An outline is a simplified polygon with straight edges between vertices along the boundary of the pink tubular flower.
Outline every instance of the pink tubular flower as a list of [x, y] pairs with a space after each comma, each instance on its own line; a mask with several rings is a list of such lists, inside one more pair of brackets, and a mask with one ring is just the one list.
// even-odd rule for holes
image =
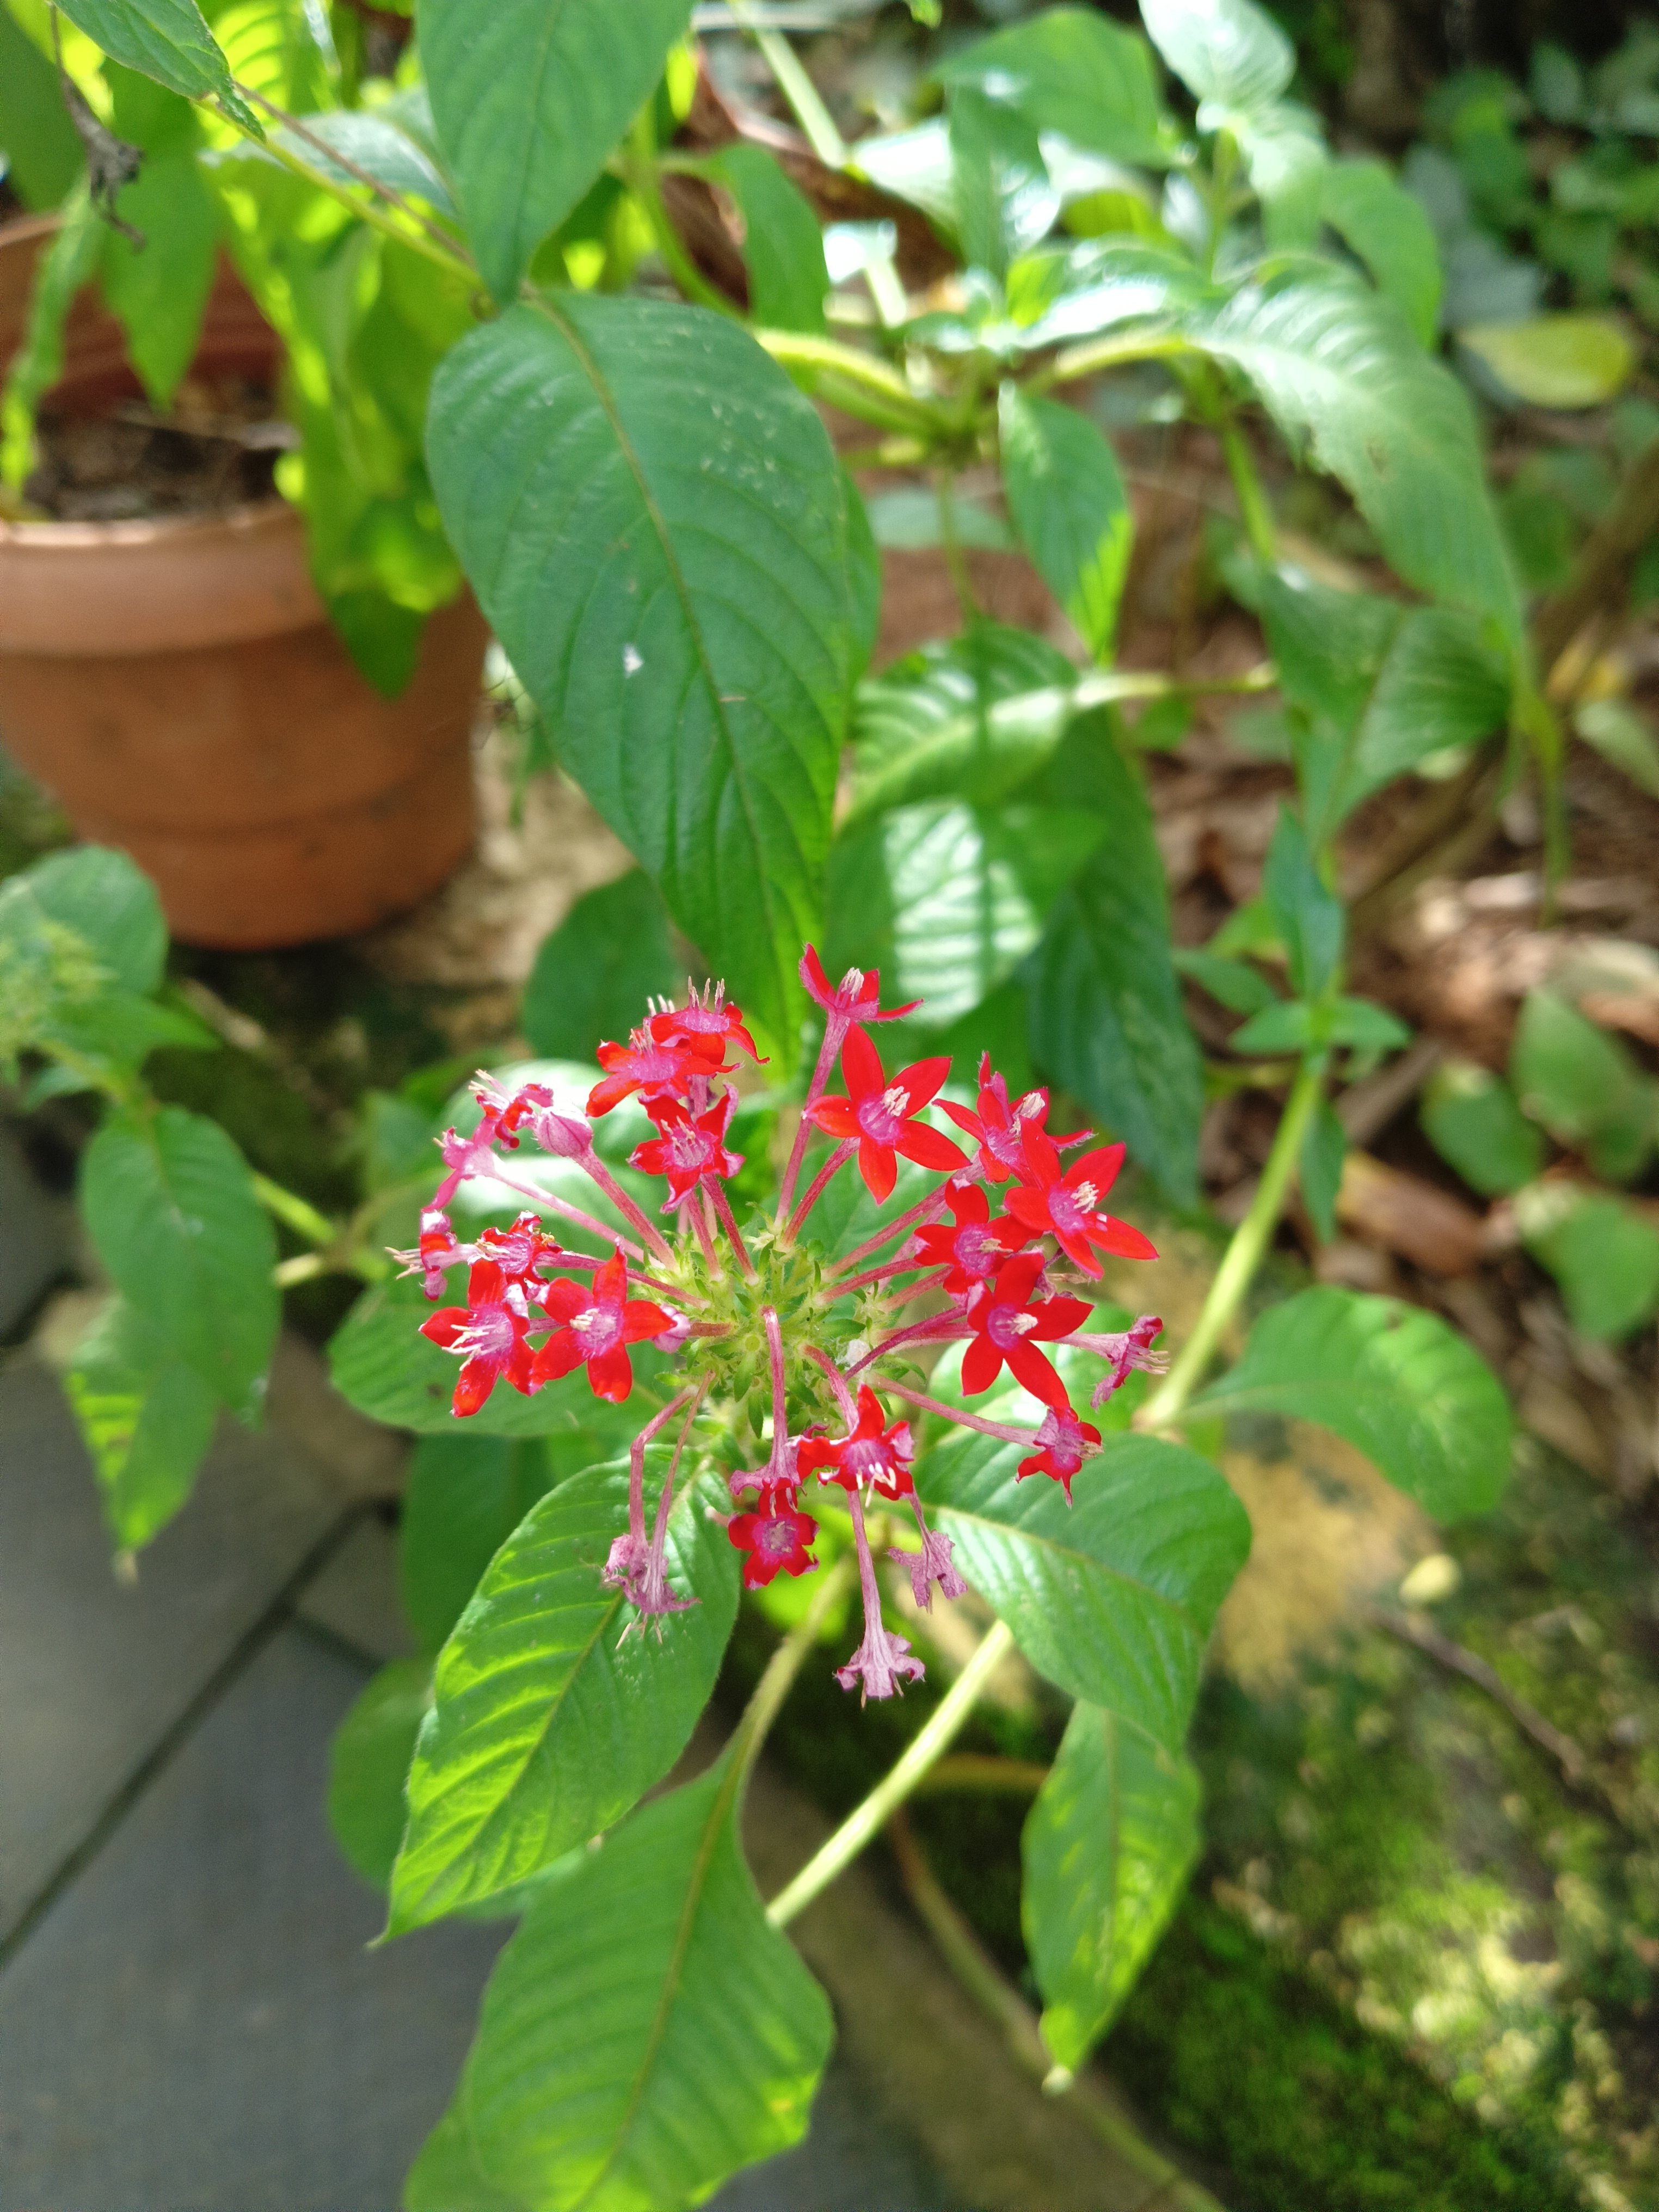
[[809, 1111], [813, 1124], [837, 1139], [858, 1141], [860, 1170], [871, 1194], [880, 1202], [890, 1196], [896, 1179], [896, 1152], [927, 1168], [949, 1172], [967, 1164], [958, 1146], [916, 1117], [933, 1099], [949, 1073], [948, 1055], [926, 1060], [902, 1071], [888, 1083], [878, 1051], [859, 1028], [848, 1033], [842, 1052], [842, 1066], [848, 1095], [822, 1097]]
[[670, 1194], [661, 1211], [670, 1212], [686, 1202], [701, 1184], [734, 1176], [744, 1165], [744, 1158], [726, 1149], [724, 1141], [738, 1103], [736, 1094], [728, 1088], [713, 1107], [695, 1117], [676, 1099], [665, 1097], [648, 1100], [645, 1109], [659, 1133], [639, 1146], [631, 1157], [630, 1165], [667, 1178]]
[[969, 1294], [992, 1276], [1012, 1252], [1030, 1241], [1033, 1232], [1005, 1215], [992, 1224], [988, 1194], [980, 1184], [960, 1184], [953, 1180], [946, 1188], [945, 1197], [956, 1225], [933, 1224], [917, 1231], [914, 1243], [919, 1265], [948, 1267], [940, 1287], [956, 1297]]
[[912, 1495], [910, 1503], [921, 1540], [921, 1550], [913, 1553], [894, 1547], [890, 1555], [906, 1567], [910, 1577], [914, 1598], [920, 1609], [931, 1612], [933, 1586], [936, 1582], [947, 1601], [963, 1595], [968, 1587], [952, 1564], [952, 1543], [947, 1536], [927, 1530], [919, 1501]]
[[879, 971], [849, 969], [838, 986], [831, 986], [815, 947], [807, 946], [798, 971], [809, 994], [833, 1021], [845, 1026], [897, 1019], [914, 1012], [922, 1001], [917, 1000], [888, 1010], [879, 1009]]
[[817, 1534], [817, 1522], [777, 1495], [767, 1495], [761, 1510], [735, 1514], [726, 1526], [732, 1544], [745, 1554], [742, 1569], [743, 1585], [751, 1589], [767, 1586], [781, 1571], [795, 1577], [815, 1569], [817, 1563], [808, 1549]]
[[1168, 1355], [1152, 1349], [1164, 1324], [1159, 1316], [1142, 1315], [1124, 1332], [1078, 1333], [1072, 1340], [1083, 1348], [1109, 1361], [1109, 1372], [1096, 1386], [1090, 1402], [1096, 1408], [1122, 1386], [1132, 1371], [1160, 1373], [1168, 1367]]
[[1006, 1078], [992, 1070], [988, 1054], [983, 1054], [979, 1068], [976, 1112], [945, 1100], [940, 1102], [945, 1113], [978, 1144], [980, 1170], [992, 1182], [1001, 1182], [1021, 1170], [1021, 1140], [1027, 1127], [1043, 1128], [1049, 1100], [1046, 1089], [1033, 1090], [1011, 1106]]
[[434, 1206], [422, 1212], [417, 1246], [410, 1250], [394, 1250], [390, 1255], [404, 1263], [403, 1274], [422, 1273], [425, 1295], [434, 1302], [442, 1295], [447, 1285], [447, 1269], [455, 1265], [471, 1261], [477, 1255], [474, 1249], [458, 1242], [446, 1211]]
[[810, 1435], [800, 1441], [797, 1462], [800, 1480], [817, 1474], [822, 1480], [837, 1483], [850, 1492], [871, 1484], [881, 1496], [894, 1501], [911, 1493], [914, 1488], [909, 1469], [915, 1449], [908, 1423], [902, 1419], [885, 1428], [884, 1410], [873, 1389], [861, 1385], [858, 1395], [858, 1422], [850, 1433], [837, 1441]]
[[1085, 1153], [1062, 1173], [1056, 1147], [1040, 1130], [1028, 1127], [1022, 1143], [1022, 1169], [1026, 1180], [1008, 1195], [1009, 1211], [1035, 1234], [1053, 1234], [1066, 1255], [1088, 1274], [1098, 1277], [1103, 1270], [1091, 1247], [1116, 1256], [1137, 1259], [1157, 1258], [1156, 1248], [1137, 1229], [1101, 1211], [1101, 1201], [1110, 1190], [1122, 1165], [1126, 1149], [1121, 1142]]
[[496, 1262], [509, 1280], [535, 1280], [534, 1269], [565, 1255], [556, 1238], [545, 1232], [538, 1216], [528, 1212], [521, 1213], [507, 1231], [488, 1226], [479, 1233], [478, 1249], [482, 1255]]
[[983, 1288], [967, 1312], [975, 1333], [964, 1352], [961, 1380], [965, 1393], [974, 1395], [989, 1388], [1006, 1364], [1023, 1387], [1053, 1407], [1070, 1403], [1058, 1373], [1036, 1344], [1066, 1338], [1091, 1316], [1091, 1306], [1080, 1300], [1058, 1297], [1034, 1303], [1034, 1293], [1045, 1263], [1040, 1253], [1021, 1254], [1006, 1262], [993, 1282]]
[[900, 1692], [906, 1679], [921, 1679], [925, 1673], [924, 1662], [911, 1654], [908, 1640], [885, 1629], [881, 1615], [881, 1600], [864, 1519], [863, 1500], [858, 1488], [853, 1487], [848, 1498], [859, 1565], [865, 1626], [864, 1636], [851, 1659], [836, 1672], [836, 1680], [844, 1690], [860, 1687], [861, 1703], [870, 1698], [884, 1698]]
[[464, 1362], [455, 1386], [451, 1411], [459, 1418], [475, 1414], [489, 1398], [497, 1380], [504, 1376], [512, 1386], [528, 1396], [533, 1389], [532, 1357], [526, 1340], [531, 1323], [523, 1285], [509, 1280], [494, 1260], [478, 1260], [469, 1272], [466, 1307], [442, 1308], [421, 1326], [420, 1334], [444, 1349], [463, 1354]]
[[540, 1304], [560, 1326], [534, 1355], [532, 1373], [535, 1386], [562, 1376], [585, 1363], [594, 1395], [619, 1404], [629, 1395], [634, 1377], [627, 1346], [659, 1336], [673, 1327], [672, 1316], [653, 1303], [626, 1298], [627, 1267], [618, 1252], [596, 1271], [590, 1287], [567, 1278], [555, 1278], [542, 1291]]
[[1050, 1406], [1035, 1436], [1037, 1451], [1020, 1462], [1017, 1473], [1017, 1481], [1042, 1472], [1061, 1482], [1069, 1504], [1072, 1480], [1082, 1466], [1090, 1447], [1101, 1444], [1101, 1433], [1091, 1425], [1083, 1423], [1069, 1406]]
[[754, 1063], [763, 1064], [744, 1021], [741, 1007], [724, 1000], [724, 983], [715, 982], [702, 995], [688, 985], [688, 1003], [683, 1007], [665, 1007], [650, 1017], [646, 1025], [653, 1040], [659, 1045], [685, 1044], [706, 1056], [711, 1043], [715, 1047], [710, 1068], [718, 1067], [727, 1040], [737, 1042]]
[[[608, 1041], [599, 1045], [597, 1057], [605, 1076], [590, 1092], [586, 1110], [591, 1117], [603, 1116], [635, 1091], [641, 1092], [642, 1100], [681, 1096], [694, 1073], [707, 1076], [718, 1071], [722, 1055], [720, 1040], [698, 1040], [696, 1045], [659, 1045], [643, 1027], [632, 1032], [627, 1047]], [[709, 1060], [705, 1046], [714, 1044], [714, 1059]]]

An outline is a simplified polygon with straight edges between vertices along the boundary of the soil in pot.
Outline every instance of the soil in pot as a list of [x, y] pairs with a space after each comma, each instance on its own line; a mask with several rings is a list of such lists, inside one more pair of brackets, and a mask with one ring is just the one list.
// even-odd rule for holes
[[[242, 950], [272, 947], [361, 932], [410, 907], [444, 881], [471, 848], [476, 823], [469, 744], [488, 630], [469, 596], [428, 619], [415, 678], [398, 700], [386, 701], [358, 674], [311, 584], [301, 518], [267, 489], [285, 430], [272, 416], [278, 345], [227, 267], [214, 289], [183, 404], [162, 424], [145, 407], [117, 325], [88, 293], [77, 302], [66, 331], [66, 375], [47, 402], [43, 460], [32, 491], [50, 519], [0, 525], [0, 747], [62, 802], [79, 836], [125, 848], [156, 881], [173, 933], [186, 943]], [[0, 365], [19, 343], [33, 266], [52, 224], [33, 220], [0, 228]]]

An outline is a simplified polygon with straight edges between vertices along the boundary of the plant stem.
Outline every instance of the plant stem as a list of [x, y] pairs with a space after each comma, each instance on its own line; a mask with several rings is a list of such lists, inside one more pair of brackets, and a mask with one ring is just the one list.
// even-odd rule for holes
[[1048, 367], [1024, 381], [1024, 389], [1039, 394], [1055, 384], [1074, 380], [1116, 366], [1140, 361], [1177, 358], [1194, 352], [1192, 343], [1182, 337], [1147, 335], [1095, 339], [1061, 350]]
[[1235, 416], [1229, 416], [1220, 427], [1220, 437], [1224, 455], [1239, 504], [1240, 516], [1250, 549], [1261, 562], [1271, 566], [1277, 559], [1276, 535], [1273, 517], [1247, 437]]
[[268, 1212], [321, 1252], [334, 1245], [339, 1235], [338, 1227], [308, 1201], [261, 1174], [254, 1173], [252, 1179], [255, 1195]]
[[834, 376], [882, 398], [896, 417], [888, 428], [942, 435], [948, 428], [937, 410], [912, 393], [902, 377], [887, 363], [853, 347], [814, 334], [758, 328], [751, 335], [787, 371], [798, 368]]
[[861, 1851], [937, 1762], [968, 1719], [985, 1681], [1014, 1646], [1012, 1633], [1000, 1620], [989, 1630], [938, 1708], [898, 1761], [768, 1907], [768, 1919], [775, 1927], [784, 1927], [833, 1882]]
[[1322, 1071], [1305, 1062], [1292, 1086], [1254, 1200], [1233, 1237], [1206, 1298], [1199, 1320], [1165, 1381], [1139, 1412], [1135, 1425], [1144, 1429], [1168, 1426], [1176, 1421], [1203, 1375], [1220, 1339], [1237, 1311], [1272, 1238], [1297, 1165], [1302, 1142], [1322, 1089]]
[[823, 1576], [802, 1620], [792, 1629], [773, 1654], [740, 1718], [730, 1744], [736, 1765], [744, 1771], [752, 1764], [806, 1656], [828, 1618], [854, 1577], [855, 1561], [852, 1552], [843, 1553]]
[[941, 553], [957, 600], [964, 626], [970, 628], [981, 618], [982, 611], [977, 599], [965, 556], [957, 533], [953, 474], [948, 468], [935, 472], [935, 495]]

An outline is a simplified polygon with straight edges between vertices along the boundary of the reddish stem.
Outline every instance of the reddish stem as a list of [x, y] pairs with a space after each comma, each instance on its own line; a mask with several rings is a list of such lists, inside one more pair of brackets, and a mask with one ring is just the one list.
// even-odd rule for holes
[[815, 1178], [784, 1231], [784, 1241], [791, 1243], [831, 1179], [854, 1158], [859, 1148], [857, 1139], [848, 1139], [837, 1146]]
[[721, 1226], [725, 1231], [744, 1273], [751, 1281], [756, 1279], [756, 1270], [737, 1224], [723, 1187], [717, 1183], [708, 1187], [708, 1194]]
[[[505, 1188], [532, 1200], [538, 1207], [546, 1206], [625, 1252], [631, 1259], [642, 1260], [645, 1255], [640, 1246], [544, 1187], [522, 1182], [492, 1168], [487, 1179], [499, 1182]], [[661, 1248], [663, 1257], [673, 1256], [665, 1244]]]
[[814, 1361], [828, 1376], [835, 1391], [846, 1427], [849, 1432], [855, 1427], [857, 1416], [856, 1402], [850, 1388], [832, 1358], [818, 1346], [809, 1344], [805, 1348], [807, 1356]]
[[[916, 1408], [1001, 1440], [1036, 1446], [1036, 1432], [1029, 1428], [992, 1421], [961, 1407], [954, 1407], [896, 1382], [884, 1382], [883, 1389]], [[1085, 1447], [1090, 1455], [1099, 1447]]]
[[856, 1375], [874, 1360], [904, 1344], [958, 1340], [974, 1334], [970, 1324], [959, 1315], [951, 1314], [933, 1316], [896, 1331], [847, 1370], [848, 1376]]
[[642, 1546], [645, 1541], [643, 1501], [643, 1480], [645, 1453], [649, 1442], [683, 1406], [701, 1397], [704, 1386], [688, 1388], [647, 1422], [636, 1435], [630, 1448], [629, 1533]]
[[802, 1164], [811, 1124], [807, 1118], [811, 1109], [823, 1093], [848, 1024], [838, 1031], [834, 1014], [827, 1017], [825, 1031], [781, 1184], [776, 1219], [781, 1225], [785, 1222]]
[[895, 1237], [943, 1208], [946, 1199], [946, 1186], [942, 1185], [929, 1196], [914, 1206], [844, 1257], [826, 1273], [826, 1280], [835, 1280], [842, 1271], [891, 1242]]
[[[918, 1261], [900, 1260], [884, 1264], [835, 1285], [832, 1296], [820, 1295], [827, 1304], [862, 1287], [904, 1273], [915, 1272], [927, 1264]], [[902, 1295], [907, 1299], [925, 1289], [933, 1287], [942, 1279], [942, 1273], [924, 1277]]]

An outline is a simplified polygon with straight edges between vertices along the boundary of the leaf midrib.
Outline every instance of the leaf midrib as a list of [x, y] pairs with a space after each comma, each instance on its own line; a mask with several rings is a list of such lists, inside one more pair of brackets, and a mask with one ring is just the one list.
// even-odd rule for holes
[[1014, 1537], [1034, 1546], [1041, 1546], [1058, 1559], [1078, 1561], [1086, 1569], [1145, 1595], [1177, 1617], [1195, 1636], [1200, 1633], [1196, 1621], [1185, 1605], [1131, 1574], [1099, 1559], [1096, 1555], [1045, 1536], [1037, 1535], [1025, 1527], [939, 1501], [936, 1507], [940, 1514], [1006, 1537]]

